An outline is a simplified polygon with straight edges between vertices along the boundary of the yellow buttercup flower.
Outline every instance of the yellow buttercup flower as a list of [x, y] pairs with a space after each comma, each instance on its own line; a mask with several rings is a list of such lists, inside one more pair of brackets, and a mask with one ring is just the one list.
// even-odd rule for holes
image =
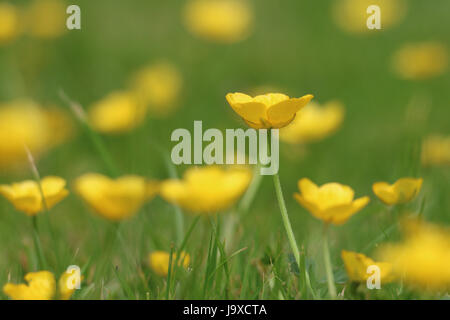
[[[12, 203], [16, 209], [25, 213], [29, 216], [33, 216], [44, 210], [46, 208], [50, 209], [66, 197], [69, 192], [65, 187], [66, 185], [66, 181], [59, 177], [48, 176], [42, 179], [39, 186], [37, 182], [32, 180], [29, 180], [18, 183], [14, 183], [10, 185], [0, 185], [0, 194]], [[42, 195], [43, 193], [45, 204], [42, 200]]]
[[184, 13], [184, 17], [186, 28], [193, 34], [207, 40], [225, 43], [233, 43], [243, 40], [249, 36], [253, 18], [252, 10], [245, 1], [233, 0], [191, 0], [187, 2]]
[[385, 262], [376, 262], [363, 254], [344, 250], [342, 250], [341, 255], [348, 276], [351, 281], [358, 282], [365, 282], [371, 275], [370, 271], [368, 274], [368, 267], [375, 265], [379, 267], [380, 271], [380, 281], [384, 284], [392, 282], [395, 278], [392, 271], [392, 264]]
[[26, 27], [31, 35], [38, 38], [47, 39], [53, 39], [62, 35], [66, 30], [66, 17], [67, 19], [66, 11], [67, 5], [63, 2], [59, 0], [34, 0], [25, 12], [25, 20], [27, 23]]
[[110, 220], [117, 221], [129, 218], [136, 214], [137, 212], [149, 198], [149, 186], [143, 177], [131, 175], [120, 177], [114, 180], [100, 174], [92, 173], [88, 173], [76, 179], [74, 186], [75, 190], [88, 205], [99, 215]]
[[332, 134], [339, 128], [342, 123], [344, 116], [344, 107], [338, 102], [327, 102], [322, 108], [319, 104], [313, 102], [309, 103], [308, 106], [299, 111], [293, 121], [288, 125], [280, 130], [280, 139], [285, 142], [293, 144], [319, 141]]
[[[152, 270], [158, 275], [162, 277], [167, 277], [169, 268], [170, 257], [170, 253], [163, 251], [155, 251], [149, 254], [149, 264]], [[184, 252], [181, 252], [179, 260], [177, 265], [184, 267], [186, 270], [189, 266], [190, 260], [190, 255]], [[176, 264], [177, 257], [176, 253], [172, 253], [172, 267]]]
[[372, 5], [376, 5], [380, 8], [381, 14], [381, 31], [389, 28], [401, 21], [405, 14], [406, 10], [406, 2], [403, 0], [335, 0], [333, 7], [333, 17], [338, 26], [345, 31], [351, 33], [361, 33], [374, 32], [374, 30], [370, 30], [367, 26], [367, 19], [371, 16], [367, 12], [367, 8]]
[[191, 167], [185, 172], [182, 180], [168, 180], [161, 183], [161, 189], [160, 194], [166, 200], [194, 213], [213, 213], [225, 210], [234, 204], [237, 200], [246, 190], [250, 182], [252, 175], [251, 171], [247, 168], [237, 167], [225, 169], [217, 166], [208, 166], [204, 167]]
[[439, 42], [423, 42], [421, 43], [413, 43], [405, 45], [395, 53], [392, 60], [393, 68], [396, 74], [403, 79], [412, 80], [428, 79], [442, 74], [447, 71], [449, 62], [449, 57], [447, 48]]
[[19, 17], [18, 11], [14, 5], [7, 3], [0, 3], [0, 45], [7, 43], [14, 39], [18, 34], [20, 32]]
[[[77, 283], [75, 282], [76, 278], [80, 279], [80, 282], [83, 278], [80, 273], [80, 272], [75, 269], [71, 271], [73, 272], [64, 272], [60, 277], [58, 283], [58, 287], [59, 299], [62, 300], [69, 300], [75, 292]], [[69, 285], [69, 281], [71, 281], [70, 286]]]
[[3, 288], [3, 292], [13, 300], [51, 300], [55, 295], [56, 287], [56, 283], [54, 275], [48, 271], [40, 271], [26, 274], [25, 279], [28, 284], [18, 284], [7, 283]]
[[367, 196], [356, 199], [354, 199], [354, 192], [351, 187], [337, 183], [328, 183], [319, 187], [306, 177], [298, 181], [298, 187], [301, 193], [295, 193], [294, 196], [297, 201], [315, 217], [327, 223], [331, 223], [337, 225], [345, 223], [348, 219], [368, 204], [369, 200]]
[[1, 104], [0, 109], [0, 167], [8, 167], [14, 165], [18, 162], [22, 162], [26, 159], [25, 144], [33, 154], [38, 154], [46, 148], [48, 135], [46, 119], [40, 109], [33, 102], [22, 100]]
[[34, 157], [37, 157], [50, 148], [61, 143], [67, 139], [71, 133], [71, 123], [68, 117], [62, 112], [54, 108], [48, 109], [39, 107], [37, 104], [27, 100], [16, 100], [0, 104], [0, 168], [4, 168], [9, 169], [15, 166], [23, 165], [27, 160], [25, 146], [30, 150]]
[[139, 104], [131, 93], [125, 92], [113, 92], [92, 106], [89, 111], [89, 119], [92, 126], [97, 130], [104, 133], [121, 133], [133, 129], [143, 122], [145, 115], [145, 108], [139, 105]]
[[423, 181], [421, 178], [417, 179], [413, 178], [401, 178], [391, 185], [385, 182], [378, 182], [373, 184], [373, 191], [376, 196], [384, 203], [388, 205], [401, 204], [406, 203], [412, 200], [420, 191]]
[[286, 95], [278, 93], [271, 93], [264, 95], [259, 95], [255, 97], [252, 97], [242, 93], [229, 93], [226, 97], [229, 104], [238, 115], [251, 127], [256, 129], [269, 128], [281, 128], [287, 125], [293, 121], [297, 112], [305, 106], [314, 96], [309, 94], [299, 98], [290, 98]]
[[415, 221], [406, 224], [405, 231], [405, 238], [401, 243], [383, 245], [379, 250], [379, 257], [385, 261], [392, 263], [394, 272], [403, 278], [405, 282], [414, 287], [438, 291], [450, 289], [450, 229]]
[[132, 77], [131, 86], [131, 91], [136, 97], [138, 102], [147, 109], [153, 116], [162, 117], [170, 115], [174, 110], [176, 106], [176, 101], [181, 91], [182, 85], [182, 76], [175, 66], [166, 62], [162, 62], [151, 65], [140, 70]]
[[422, 146], [421, 161], [424, 166], [450, 166], [450, 136], [433, 135], [424, 139]]

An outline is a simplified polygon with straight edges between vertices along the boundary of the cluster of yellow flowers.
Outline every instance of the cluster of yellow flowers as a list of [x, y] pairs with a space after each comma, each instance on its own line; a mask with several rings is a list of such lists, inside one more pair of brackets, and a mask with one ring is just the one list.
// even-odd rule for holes
[[176, 102], [181, 90], [182, 84], [182, 78], [176, 67], [167, 62], [159, 62], [143, 68], [133, 75], [128, 89], [126, 90], [112, 92], [102, 99], [91, 106], [88, 113], [90, 124], [98, 131], [104, 133], [120, 133], [128, 131], [143, 123], [145, 119], [146, 114], [149, 113], [154, 117], [165, 117], [171, 114], [175, 110]]
[[31, 36], [42, 39], [53, 39], [59, 37], [65, 32], [66, 28], [65, 24], [66, 20], [66, 6], [64, 2], [60, 0], [33, 0], [27, 7], [22, 8], [7, 2], [0, 3], [0, 45], [9, 43], [23, 33], [29, 34]]

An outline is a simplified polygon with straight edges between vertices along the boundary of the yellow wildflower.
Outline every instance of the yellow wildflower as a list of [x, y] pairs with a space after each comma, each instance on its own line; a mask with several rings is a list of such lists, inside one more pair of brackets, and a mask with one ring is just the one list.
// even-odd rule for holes
[[372, 15], [367, 13], [367, 8], [372, 5], [376, 5], [380, 8], [381, 14], [381, 31], [389, 28], [401, 21], [405, 14], [406, 10], [406, 2], [403, 0], [335, 0], [333, 7], [333, 17], [338, 26], [345, 31], [351, 33], [363, 33], [372, 31], [367, 26], [367, 19]]
[[232, 206], [245, 191], [249, 184], [252, 176], [251, 172], [248, 168], [236, 167], [226, 169], [216, 166], [208, 166], [204, 167], [191, 167], [185, 172], [182, 180], [167, 180], [162, 182], [160, 194], [166, 200], [194, 213], [213, 213], [224, 210]]
[[[65, 271], [60, 277], [58, 283], [59, 295], [59, 299], [62, 300], [69, 300], [72, 296], [77, 288], [76, 287], [77, 284], [75, 280], [78, 278], [81, 281], [83, 277], [81, 275], [79, 270], [74, 269], [69, 272]], [[72, 279], [72, 283], [69, 287], [69, 281], [71, 281]], [[73, 279], [70, 278], [73, 277]]]
[[423, 140], [422, 147], [421, 161], [424, 166], [441, 166], [450, 165], [450, 136], [432, 135]]
[[7, 43], [14, 39], [20, 31], [18, 9], [17, 11], [16, 7], [8, 3], [0, 3], [0, 45]]
[[249, 36], [253, 18], [251, 9], [245, 1], [231, 0], [191, 0], [187, 2], [184, 13], [185, 24], [188, 30], [193, 34], [207, 40], [225, 43], [233, 43], [243, 40]]
[[405, 232], [405, 238], [401, 243], [383, 245], [379, 251], [379, 256], [385, 261], [392, 263], [394, 272], [403, 278], [405, 282], [414, 287], [432, 290], [448, 290], [450, 287], [450, 229], [416, 221], [414, 222], [406, 223]]
[[342, 123], [344, 116], [344, 107], [338, 102], [327, 102], [322, 108], [317, 103], [311, 102], [307, 107], [300, 110], [294, 120], [288, 125], [280, 130], [280, 138], [281, 140], [291, 144], [312, 142], [323, 139], [336, 131]]
[[342, 250], [341, 255], [348, 276], [351, 281], [358, 282], [365, 282], [371, 275], [370, 271], [368, 274], [368, 267], [374, 265], [378, 266], [380, 270], [380, 281], [385, 284], [394, 281], [394, 276], [392, 272], [392, 266], [390, 263], [382, 262], [376, 262], [363, 254], [349, 251]]
[[96, 213], [105, 218], [116, 221], [126, 219], [136, 214], [149, 197], [149, 189], [145, 178], [138, 176], [130, 175], [120, 177], [114, 180], [100, 174], [92, 173], [88, 173], [76, 179], [74, 186], [76, 191], [81, 197]]
[[54, 276], [51, 272], [47, 271], [40, 271], [26, 274], [25, 279], [28, 284], [18, 284], [7, 283], [3, 288], [3, 292], [13, 300], [50, 300], [54, 297], [56, 289], [56, 284]]
[[115, 92], [110, 94], [103, 99], [93, 105], [89, 111], [89, 117], [91, 125], [97, 130], [104, 133], [121, 133], [132, 129], [142, 123], [145, 117], [145, 109], [138, 104], [133, 95], [127, 92]]
[[420, 191], [424, 179], [406, 178], [401, 178], [391, 185], [385, 182], [378, 182], [373, 184], [373, 191], [376, 196], [384, 203], [388, 205], [401, 204], [406, 203], [412, 200]]
[[47, 39], [53, 39], [62, 35], [66, 30], [66, 7], [65, 3], [59, 0], [34, 0], [25, 12], [25, 20], [27, 23], [26, 27], [31, 35], [38, 38]]
[[[149, 264], [153, 271], [158, 275], [162, 277], [167, 277], [169, 268], [170, 257], [170, 253], [163, 251], [155, 251], [149, 254]], [[177, 265], [184, 267], [186, 270], [189, 266], [190, 258], [189, 254], [185, 253], [186, 252], [181, 252], [179, 260]], [[176, 253], [172, 253], [172, 269], [176, 262], [177, 258]]]
[[314, 96], [309, 94], [299, 98], [290, 98], [286, 95], [278, 93], [271, 93], [264, 95], [259, 95], [254, 98], [242, 93], [229, 93], [226, 97], [229, 104], [238, 115], [251, 127], [256, 129], [267, 128], [281, 128], [287, 125], [293, 121], [297, 112], [305, 106]]
[[132, 78], [131, 85], [131, 91], [136, 97], [141, 106], [144, 106], [154, 116], [165, 117], [175, 110], [176, 101], [180, 93], [182, 85], [182, 76], [174, 65], [165, 62], [161, 62], [144, 68], [136, 73]]
[[405, 45], [394, 54], [392, 61], [394, 70], [399, 77], [409, 80], [417, 80], [429, 78], [443, 74], [447, 69], [449, 61], [448, 52], [445, 46], [436, 42], [424, 42], [420, 43], [413, 43]]
[[306, 177], [298, 181], [298, 187], [301, 193], [295, 193], [294, 196], [297, 201], [315, 217], [327, 223], [332, 223], [337, 225], [345, 223], [348, 219], [367, 205], [369, 201], [369, 197], [365, 196], [354, 200], [354, 190], [348, 186], [337, 183], [328, 183], [319, 187]]
[[[0, 185], [0, 194], [10, 201], [17, 210], [24, 212], [29, 216], [33, 216], [37, 214], [47, 207], [49, 209], [53, 207], [67, 196], [69, 192], [65, 189], [66, 181], [59, 177], [48, 176], [42, 179], [39, 186], [37, 182], [32, 180], [29, 180], [18, 183], [14, 183], [10, 185]], [[42, 194], [44, 195], [45, 205], [42, 200]], [[42, 193], [40, 188], [42, 188]]]
[[46, 121], [41, 111], [34, 103], [24, 100], [22, 101], [13, 101], [1, 105], [0, 110], [0, 167], [8, 167], [17, 163], [26, 160], [25, 144], [33, 154], [42, 152], [46, 147], [48, 135]]

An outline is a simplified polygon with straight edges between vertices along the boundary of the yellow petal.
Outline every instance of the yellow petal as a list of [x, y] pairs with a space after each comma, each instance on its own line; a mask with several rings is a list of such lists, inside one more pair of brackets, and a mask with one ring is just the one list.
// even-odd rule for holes
[[227, 101], [235, 112], [246, 121], [247, 121], [258, 126], [263, 125], [263, 121], [267, 121], [267, 116], [265, 103], [254, 101], [252, 97], [241, 93], [237, 93], [231, 94], [231, 93], [226, 96]]
[[56, 282], [54, 277], [52, 273], [47, 271], [40, 271], [26, 274], [25, 279], [28, 283], [27, 285], [23, 284], [18, 285], [9, 283], [4, 286], [3, 289], [4, 293], [14, 300], [50, 300], [54, 297], [56, 289]]
[[267, 111], [267, 115], [268, 119], [272, 126], [276, 128], [280, 128], [290, 123], [294, 118], [296, 113], [306, 105], [314, 96], [312, 95], [306, 95], [300, 98], [294, 98], [282, 101], [275, 104], [269, 107]]

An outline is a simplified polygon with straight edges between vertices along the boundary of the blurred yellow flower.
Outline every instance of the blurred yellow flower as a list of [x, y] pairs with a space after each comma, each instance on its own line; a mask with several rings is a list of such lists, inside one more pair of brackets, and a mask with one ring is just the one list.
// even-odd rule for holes
[[32, 36], [43, 39], [53, 39], [62, 35], [66, 30], [66, 17], [67, 19], [66, 10], [67, 6], [63, 1], [57, 0], [34, 0], [26, 10], [25, 15], [26, 27], [28, 31]]
[[176, 101], [180, 93], [182, 86], [182, 76], [175, 66], [166, 62], [162, 62], [150, 65], [137, 72], [132, 78], [131, 85], [131, 91], [135, 96], [140, 105], [148, 109], [148, 110], [153, 116], [160, 117], [164, 117], [170, 115], [174, 110], [176, 106]]
[[393, 281], [395, 277], [392, 271], [392, 266], [390, 263], [382, 262], [376, 262], [363, 254], [344, 250], [342, 250], [341, 255], [348, 276], [351, 281], [358, 282], [365, 282], [371, 275], [370, 271], [368, 274], [368, 267], [375, 265], [379, 267], [380, 271], [380, 281], [384, 284], [389, 283]]
[[448, 51], [445, 46], [437, 42], [422, 42], [420, 43], [413, 43], [405, 45], [396, 52], [395, 53], [392, 59], [393, 69], [399, 77], [409, 80], [416, 80], [425, 79], [440, 75], [447, 71], [449, 61]]
[[133, 129], [143, 122], [145, 115], [145, 108], [139, 105], [138, 103], [131, 93], [125, 92], [113, 92], [92, 106], [89, 111], [89, 119], [92, 126], [97, 130], [103, 133], [121, 133]]
[[259, 95], [255, 97], [252, 97], [242, 93], [230, 93], [226, 95], [227, 101], [234, 111], [251, 127], [256, 129], [269, 128], [281, 128], [287, 125], [293, 121], [297, 112], [305, 106], [314, 96], [309, 94], [299, 98], [290, 98], [286, 95], [278, 93], [271, 93], [264, 95]]
[[19, 16], [18, 11], [14, 5], [7, 3], [0, 3], [0, 45], [7, 43], [14, 39], [20, 32]]
[[371, 16], [367, 12], [367, 8], [372, 5], [376, 5], [380, 8], [381, 14], [381, 31], [389, 28], [401, 21], [405, 14], [406, 10], [406, 2], [403, 0], [335, 0], [333, 7], [333, 17], [337, 25], [343, 30], [350, 33], [361, 33], [373, 31], [367, 27], [367, 19]]
[[[42, 179], [39, 186], [37, 182], [32, 180], [29, 180], [18, 183], [14, 183], [10, 185], [0, 185], [0, 194], [13, 204], [16, 209], [25, 213], [29, 216], [33, 216], [44, 210], [46, 208], [50, 209], [65, 198], [69, 192], [65, 187], [66, 185], [66, 181], [59, 177], [48, 176]], [[42, 194], [44, 195], [44, 199], [45, 203], [42, 202]], [[42, 193], [41, 195], [41, 189], [42, 187]]]
[[280, 139], [285, 142], [293, 144], [312, 142], [324, 139], [326, 137], [334, 133], [340, 126], [344, 117], [344, 108], [341, 103], [334, 101], [326, 103], [322, 108], [319, 104], [313, 102], [309, 103], [308, 106], [299, 111], [293, 121], [288, 125], [280, 130]]
[[294, 196], [297, 201], [315, 217], [327, 223], [331, 223], [337, 225], [345, 223], [348, 219], [367, 205], [370, 199], [366, 196], [354, 200], [354, 190], [348, 186], [337, 183], [328, 183], [319, 187], [307, 178], [299, 179], [298, 186], [300, 193], [295, 193]]
[[394, 272], [403, 278], [405, 282], [414, 287], [432, 290], [448, 290], [450, 287], [450, 230], [438, 226], [417, 221], [406, 223], [405, 230], [405, 239], [401, 243], [383, 245], [379, 250], [379, 255], [382, 260], [392, 263]]
[[207, 166], [205, 167], [191, 167], [185, 172], [182, 180], [167, 180], [161, 183], [161, 189], [160, 194], [164, 199], [185, 209], [193, 213], [214, 213], [225, 210], [234, 204], [237, 200], [246, 190], [251, 180], [252, 174], [250, 169], [241, 167], [231, 167], [226, 169], [216, 166]]
[[[84, 278], [81, 276], [80, 272], [75, 269], [70, 272], [64, 272], [60, 277], [58, 283], [59, 299], [62, 300], [69, 300], [75, 292], [77, 283], [74, 281], [77, 277], [80, 281]], [[69, 288], [69, 280], [70, 282], [71, 281], [70, 285], [71, 285]]]
[[[100, 174], [92, 173], [88, 173], [76, 179], [74, 186], [75, 190], [88, 205], [99, 215], [110, 220], [117, 221], [129, 218], [136, 214], [137, 212], [148, 199], [150, 194], [149, 187], [145, 178], [133, 175], [122, 176], [114, 180]], [[150, 195], [154, 196], [154, 192]]]
[[224, 43], [234, 43], [245, 39], [249, 36], [253, 18], [253, 14], [251, 9], [246, 1], [232, 0], [191, 0], [187, 2], [184, 12], [184, 19], [187, 29], [193, 34], [203, 39]]
[[[170, 253], [163, 251], [155, 251], [149, 254], [149, 264], [152, 270], [158, 275], [162, 277], [167, 277], [169, 268], [170, 257]], [[186, 270], [189, 266], [190, 260], [190, 255], [184, 252], [181, 252], [179, 260], [177, 265], [184, 267]], [[172, 253], [172, 269], [175, 264], [177, 259], [176, 253]]]
[[64, 141], [70, 136], [72, 125], [68, 117], [62, 112], [57, 109], [45, 109], [30, 101], [26, 100], [16, 100], [0, 104], [0, 168], [9, 168], [26, 163], [26, 158], [25, 145], [36, 158], [43, 152], [52, 147]]
[[372, 188], [375, 195], [384, 203], [388, 205], [401, 204], [406, 203], [412, 200], [420, 191], [423, 181], [421, 178], [417, 179], [413, 178], [401, 178], [391, 185], [385, 182], [378, 182], [373, 184]]
[[47, 271], [40, 271], [26, 274], [25, 279], [28, 284], [18, 284], [7, 283], [3, 288], [3, 292], [13, 300], [50, 300], [54, 297], [56, 289], [56, 282], [54, 276], [51, 272]]
[[441, 166], [450, 165], [450, 136], [433, 135], [428, 137], [423, 141], [422, 146], [421, 161], [424, 166]]

